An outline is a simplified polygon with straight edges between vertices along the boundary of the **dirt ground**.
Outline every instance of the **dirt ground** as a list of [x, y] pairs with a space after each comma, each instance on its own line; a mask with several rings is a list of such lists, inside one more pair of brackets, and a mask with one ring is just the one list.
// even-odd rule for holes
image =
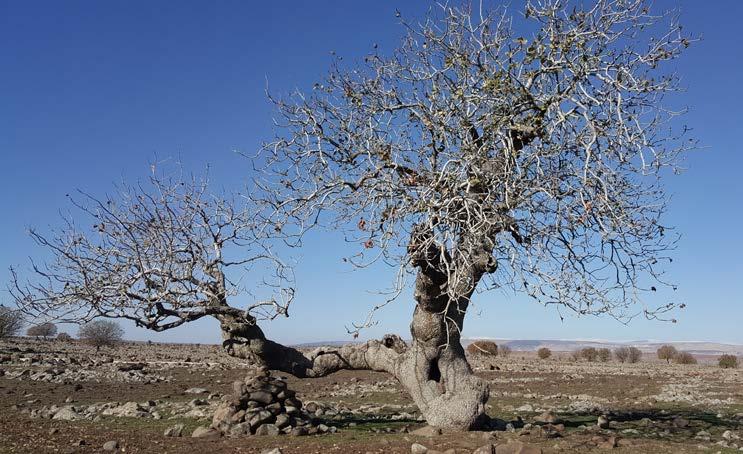
[[[105, 442], [116, 441], [119, 452], [200, 453], [258, 453], [277, 447], [284, 453], [409, 453], [414, 442], [434, 450], [468, 454], [486, 444], [504, 445], [516, 441], [550, 452], [686, 453], [709, 452], [731, 453], [743, 451], [743, 371], [720, 369], [711, 364], [670, 365], [648, 358], [638, 364], [573, 362], [566, 353], [541, 361], [529, 353], [515, 352], [508, 358], [472, 358], [477, 373], [491, 384], [488, 414], [510, 423], [505, 431], [417, 435], [425, 425], [411, 401], [393, 379], [384, 374], [362, 371], [346, 371], [318, 379], [285, 378], [306, 408], [312, 408], [317, 424], [338, 428], [335, 433], [297, 437], [287, 435], [207, 438], [189, 437], [195, 427], [209, 425], [213, 409], [230, 390], [232, 382], [245, 376], [245, 365], [222, 354], [216, 346], [132, 343], [99, 351], [78, 343], [17, 338], [0, 341], [0, 453], [54, 453], [101, 452]], [[50, 419], [48, 409], [72, 408], [74, 417]], [[164, 436], [165, 430], [179, 423], [184, 425], [183, 437]], [[608, 422], [602, 429], [596, 425], [601, 416]]]

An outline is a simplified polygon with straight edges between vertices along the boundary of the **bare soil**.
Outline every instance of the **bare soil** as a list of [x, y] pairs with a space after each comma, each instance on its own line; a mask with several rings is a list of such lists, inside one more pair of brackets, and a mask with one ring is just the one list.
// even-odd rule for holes
[[[187, 409], [211, 408], [231, 389], [231, 383], [245, 376], [245, 365], [222, 354], [216, 346], [131, 343], [100, 352], [81, 344], [15, 338], [0, 342], [0, 453], [54, 453], [101, 452], [104, 443], [117, 440], [120, 452], [205, 453], [258, 453], [277, 446], [284, 453], [410, 453], [413, 442], [442, 451], [453, 448], [457, 453], [468, 453], [487, 443], [502, 444], [514, 439], [552, 452], [584, 452], [655, 453], [740, 452], [743, 448], [743, 371], [723, 370], [711, 365], [669, 365], [646, 358], [638, 364], [571, 362], [565, 354], [541, 361], [532, 354], [518, 352], [507, 358], [471, 358], [477, 373], [492, 385], [488, 414], [512, 422], [514, 429], [496, 432], [446, 433], [429, 437], [409, 433], [425, 426], [412, 402], [390, 376], [366, 371], [344, 371], [320, 379], [286, 379], [305, 405], [314, 401], [322, 410], [316, 416], [318, 422], [338, 429], [337, 433], [302, 437], [190, 438], [193, 428], [210, 424], [210, 416], [196, 417], [174, 412], [175, 404]], [[162, 414], [155, 417], [100, 416], [81, 420], [55, 420], [38, 416], [38, 410], [55, 405], [59, 407], [147, 401]], [[550, 410], [562, 425], [557, 435], [541, 429], [540, 414]], [[185, 424], [184, 437], [166, 437], [163, 432], [177, 423]], [[605, 415], [610, 422], [606, 429], [596, 427], [598, 416]], [[196, 395], [185, 392], [193, 388], [205, 388], [207, 393]], [[608, 448], [606, 439], [617, 447]]]

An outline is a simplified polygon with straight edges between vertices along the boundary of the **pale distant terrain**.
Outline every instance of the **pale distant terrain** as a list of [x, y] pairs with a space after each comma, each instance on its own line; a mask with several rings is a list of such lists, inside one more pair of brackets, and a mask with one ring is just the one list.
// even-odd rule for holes
[[[503, 339], [483, 337], [474, 337], [470, 338], [462, 338], [462, 343], [465, 347], [476, 340], [490, 340], [500, 345], [506, 345], [515, 351], [535, 351], [542, 347], [546, 347], [556, 352], [570, 352], [588, 347], [613, 349], [625, 346], [635, 346], [645, 353], [655, 353], [661, 345], [673, 345], [680, 351], [687, 351], [695, 355], [716, 356], [723, 354], [743, 355], [743, 345], [737, 344], [702, 341], [664, 341], [648, 340], [626, 341], [588, 340], [522, 339]], [[337, 346], [350, 343], [342, 341], [325, 341], [301, 344], [301, 347]]]
[[588, 347], [615, 349], [624, 346], [634, 346], [646, 353], [655, 353], [658, 348], [663, 345], [673, 345], [679, 350], [701, 355], [719, 355], [724, 353], [738, 355], [743, 355], [743, 345], [702, 341], [664, 341], [648, 340], [626, 341], [622, 342], [601, 340], [553, 340], [474, 338], [462, 339], [463, 346], [477, 340], [491, 340], [500, 345], [507, 345], [517, 351], [533, 351], [542, 347], [547, 347], [554, 351], [573, 351]]

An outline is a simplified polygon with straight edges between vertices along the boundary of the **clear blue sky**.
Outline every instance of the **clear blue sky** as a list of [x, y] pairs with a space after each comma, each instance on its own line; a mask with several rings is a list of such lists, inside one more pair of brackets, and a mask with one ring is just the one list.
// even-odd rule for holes
[[[45, 228], [57, 221], [57, 211], [65, 207], [65, 193], [77, 188], [101, 194], [116, 180], [145, 178], [151, 160], [177, 157], [187, 168], [200, 169], [211, 163], [213, 180], [234, 188], [249, 176], [249, 163], [233, 150], [252, 151], [271, 134], [271, 109], [264, 96], [266, 80], [277, 94], [309, 86], [326, 72], [332, 49], [347, 59], [361, 58], [377, 42], [382, 50], [393, 49], [401, 33], [394, 14], [397, 5], [407, 18], [423, 15], [427, 2], [366, 1], [203, 2], [0, 0], [0, 213], [0, 269], [28, 262], [26, 257], [40, 254], [26, 235], [27, 226]], [[687, 120], [706, 149], [688, 157], [688, 172], [666, 181], [673, 198], [668, 220], [684, 235], [669, 273], [679, 286], [678, 299], [689, 304], [676, 325], [638, 320], [626, 327], [610, 319], [570, 318], [561, 323], [556, 314], [524, 299], [494, 292], [477, 296], [477, 307], [467, 317], [464, 335], [515, 338], [567, 338], [715, 340], [743, 343], [743, 296], [743, 236], [739, 232], [743, 219], [743, 154], [740, 150], [743, 100], [743, 49], [740, 45], [743, 2], [732, 0], [709, 3], [689, 0], [681, 2], [683, 24], [703, 41], [689, 49], [677, 66], [687, 90], [678, 100], [692, 108]], [[337, 236], [325, 232], [311, 237], [296, 269], [299, 293], [292, 318], [264, 327], [270, 337], [289, 342], [348, 338], [343, 325], [362, 318], [377, 297], [369, 292], [389, 285], [392, 274], [388, 269], [352, 272], [339, 261], [344, 252]], [[207, 320], [161, 335], [126, 327], [130, 338], [207, 342], [218, 341], [217, 324]], [[413, 300], [404, 298], [383, 312], [381, 324], [363, 333], [366, 338], [393, 331], [407, 336]], [[671, 7], [677, 2], [657, 1], [656, 7]], [[10, 302], [5, 293], [0, 293], [0, 302]]]

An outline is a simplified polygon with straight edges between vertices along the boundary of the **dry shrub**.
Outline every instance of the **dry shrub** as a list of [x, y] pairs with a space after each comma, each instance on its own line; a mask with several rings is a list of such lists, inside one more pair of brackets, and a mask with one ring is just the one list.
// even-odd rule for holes
[[16, 310], [13, 310], [4, 306], [0, 306], [0, 338], [17, 335], [23, 326], [23, 320], [20, 312]]
[[738, 368], [738, 358], [734, 355], [728, 354], [724, 354], [719, 357], [718, 361], [719, 367], [724, 368]]
[[57, 336], [57, 340], [68, 342], [73, 340], [72, 336], [69, 334], [65, 332], [60, 332]]
[[549, 358], [552, 354], [551, 350], [548, 348], [544, 347], [537, 349], [537, 356], [541, 359], [545, 359]]
[[123, 337], [124, 332], [117, 322], [106, 320], [95, 320], [84, 325], [80, 328], [78, 336], [82, 340], [93, 346], [97, 349], [103, 346], [115, 346]]
[[511, 355], [512, 351], [511, 347], [507, 345], [501, 345], [499, 348], [499, 355], [505, 358], [509, 357]]
[[635, 363], [639, 362], [642, 357], [642, 351], [635, 347], [621, 347], [614, 350], [614, 354], [616, 359], [621, 363]]
[[599, 361], [603, 362], [607, 362], [610, 360], [611, 356], [611, 351], [607, 348], [601, 348], [597, 350], [597, 356]]
[[675, 362], [678, 364], [697, 364], [697, 360], [696, 359], [691, 353], [687, 352], [679, 352], [675, 357]]
[[596, 361], [598, 356], [598, 350], [592, 347], [588, 347], [581, 350], [580, 351], [580, 356], [584, 359], [590, 362], [592, 362]]
[[37, 325], [28, 328], [27, 333], [28, 336], [37, 337], [42, 337], [47, 338], [56, 335], [57, 331], [57, 327], [52, 323], [48, 322]]
[[496, 343], [491, 341], [483, 340], [479, 340], [469, 344], [467, 348], [467, 352], [472, 355], [498, 356], [498, 347]]
[[667, 363], [676, 358], [679, 353], [675, 347], [670, 345], [662, 345], [657, 351], [657, 355], [659, 359], [668, 361]]

